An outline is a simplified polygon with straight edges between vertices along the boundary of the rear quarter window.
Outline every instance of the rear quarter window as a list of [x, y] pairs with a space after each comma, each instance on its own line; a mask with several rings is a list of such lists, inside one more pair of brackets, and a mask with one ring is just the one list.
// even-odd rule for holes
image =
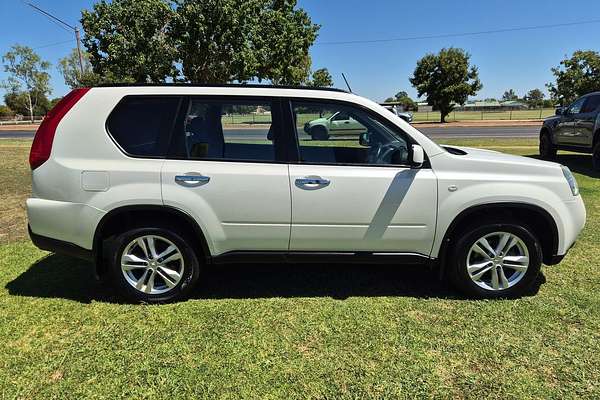
[[107, 130], [115, 142], [129, 155], [141, 157], [164, 157], [168, 149], [170, 138], [180, 101], [180, 97], [176, 96], [129, 96], [122, 99], [109, 116], [107, 122]]

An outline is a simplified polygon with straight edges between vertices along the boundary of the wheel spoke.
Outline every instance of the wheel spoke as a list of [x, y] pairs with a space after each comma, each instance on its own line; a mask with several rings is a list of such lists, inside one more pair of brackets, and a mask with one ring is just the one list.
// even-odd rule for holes
[[502, 267], [501, 266], [497, 268], [500, 277], [501, 287], [505, 289], [509, 287], [509, 283], [508, 280], [505, 275]]
[[503, 267], [504, 267], [520, 272], [525, 272], [528, 268], [528, 266], [526, 265], [514, 264], [506, 263], [507, 262], [503, 263]]
[[529, 261], [529, 258], [526, 256], [507, 256], [503, 258], [504, 263], [514, 263], [527, 265]]
[[475, 243], [472, 248], [473, 250], [481, 255], [487, 260], [491, 260], [492, 257], [484, 250], [480, 247], [478, 243]]
[[155, 246], [155, 242], [154, 237], [150, 236], [148, 236], [147, 239], [151, 257], [152, 258], [156, 259], [157, 258], [157, 254]]
[[176, 284], [171, 279], [166, 273], [163, 273], [161, 269], [157, 269], [156, 272], [163, 280], [165, 283], [169, 288], [173, 288]]
[[138, 238], [137, 241], [138, 246], [141, 248], [146, 258], [146, 259], [150, 259], [148, 249], [144, 240], [144, 238]]
[[496, 252], [495, 251], [491, 246], [485, 237], [483, 238], [479, 239], [477, 243], [487, 251], [489, 256], [494, 257], [496, 256]]
[[177, 249], [174, 245], [170, 245], [161, 253], [156, 256], [157, 259], [161, 259], [165, 257], [175, 251], [177, 251]]
[[493, 268], [493, 265], [489, 265], [489, 266], [484, 268], [480, 270], [476, 273], [470, 276], [475, 281], [479, 281], [484, 274], [489, 271]]
[[149, 274], [151, 275], [148, 277], [146, 285], [143, 290], [146, 293], [151, 293], [151, 292], [154, 287], [154, 283], [155, 275], [156, 275], [155, 271], [153, 271]]
[[132, 254], [127, 254], [122, 256], [122, 262], [121, 264], [122, 268], [128, 271], [133, 269], [146, 268], [148, 263], [147, 261], [143, 259]]
[[170, 279], [175, 282], [178, 282], [181, 277], [180, 273], [172, 269], [165, 266], [161, 266], [157, 269], [164, 274]]
[[511, 235], [507, 233], [504, 233], [498, 243], [495, 250], [496, 254], [503, 252], [504, 252], [506, 246], [508, 242], [511, 237]]
[[181, 259], [182, 256], [181, 255], [179, 252], [175, 252], [177, 253], [173, 254], [167, 258], [162, 261], [162, 264], [166, 264], [173, 261]]
[[499, 289], [498, 273], [496, 268], [492, 268], [491, 271], [491, 284], [494, 290], [495, 289]]
[[146, 269], [143, 274], [136, 283], [135, 288], [141, 291], [143, 291], [144, 286], [150, 270], [148, 269]]

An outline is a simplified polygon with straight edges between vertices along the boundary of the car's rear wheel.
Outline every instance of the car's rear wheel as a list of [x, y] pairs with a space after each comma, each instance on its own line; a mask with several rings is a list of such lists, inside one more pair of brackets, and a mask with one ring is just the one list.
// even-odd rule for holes
[[597, 171], [600, 170], [600, 140], [594, 145], [592, 155], [592, 161], [593, 169]]
[[464, 230], [454, 249], [451, 267], [451, 278], [457, 287], [466, 294], [472, 296], [480, 298], [509, 298], [521, 296], [527, 292], [535, 281], [540, 271], [542, 256], [541, 246], [537, 238], [527, 226], [517, 222], [489, 222], [482, 225], [471, 227]]
[[160, 303], [175, 301], [187, 297], [196, 284], [199, 274], [199, 264], [195, 252], [181, 235], [171, 229], [163, 228], [139, 228], [122, 233], [115, 238], [112, 248], [114, 249], [111, 262], [111, 276], [116, 287], [121, 294], [128, 299], [137, 302]]
[[542, 159], [548, 160], [552, 160], [556, 158], [557, 153], [557, 149], [552, 143], [548, 133], [545, 133], [540, 136], [539, 148], [539, 152]]
[[329, 138], [329, 134], [327, 130], [324, 126], [316, 126], [312, 128], [311, 127], [310, 133], [313, 140], [328, 140]]

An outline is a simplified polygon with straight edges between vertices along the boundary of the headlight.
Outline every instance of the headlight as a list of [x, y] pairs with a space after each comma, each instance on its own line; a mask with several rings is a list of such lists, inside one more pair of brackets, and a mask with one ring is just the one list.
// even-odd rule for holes
[[573, 196], [577, 196], [579, 194], [579, 190], [577, 182], [575, 178], [569, 168], [561, 165], [562, 170], [563, 174], [569, 185]]

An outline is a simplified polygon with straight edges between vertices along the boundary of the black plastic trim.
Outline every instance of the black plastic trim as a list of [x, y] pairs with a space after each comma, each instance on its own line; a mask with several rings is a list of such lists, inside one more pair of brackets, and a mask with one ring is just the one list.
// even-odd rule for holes
[[40, 235], [33, 233], [30, 226], [28, 224], [28, 230], [30, 238], [34, 245], [40, 249], [77, 258], [92, 261], [94, 260], [93, 251], [81, 247], [72, 243]]
[[593, 151], [592, 147], [589, 147], [584, 145], [580, 146], [574, 145], [556, 145], [557, 150], [563, 150], [576, 152], [583, 153], [592, 153]]
[[287, 85], [250, 84], [244, 83], [237, 84], [233, 83], [227, 84], [201, 84], [187, 83], [179, 82], [181, 83], [174, 82], [176, 83], [125, 83], [103, 84], [97, 85], [93, 87], [200, 87], [213, 88], [217, 87], [228, 88], [243, 88], [286, 89], [290, 89], [322, 91], [327, 91], [349, 93], [348, 91], [339, 88], [321, 87], [315, 87]]
[[338, 263], [393, 264], [428, 265], [431, 260], [428, 256], [416, 253], [372, 252], [350, 252], [304, 251], [232, 251], [212, 257], [212, 264], [255, 263]]

